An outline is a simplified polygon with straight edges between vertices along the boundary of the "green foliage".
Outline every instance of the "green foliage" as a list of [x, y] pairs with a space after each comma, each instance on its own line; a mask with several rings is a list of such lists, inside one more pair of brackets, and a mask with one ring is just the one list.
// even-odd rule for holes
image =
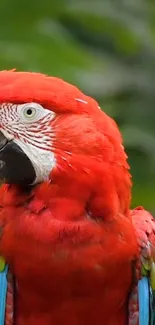
[[133, 192], [133, 205], [141, 204], [155, 213], [155, 187], [154, 183], [155, 175], [155, 68], [155, 5], [153, 0], [56, 0], [33, 1], [7, 0], [0, 0], [0, 69], [16, 68], [20, 70], [39, 71], [61, 77], [75, 84], [88, 94], [95, 97], [106, 112], [115, 118], [121, 129], [128, 154], [134, 183]]

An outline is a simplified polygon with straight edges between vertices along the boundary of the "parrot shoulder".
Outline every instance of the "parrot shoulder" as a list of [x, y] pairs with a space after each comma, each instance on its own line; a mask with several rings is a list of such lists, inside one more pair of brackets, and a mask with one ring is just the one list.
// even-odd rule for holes
[[133, 275], [134, 273], [134, 281], [129, 300], [129, 325], [137, 324], [144, 325], [150, 324], [155, 325], [155, 312], [154, 308], [155, 300], [155, 221], [152, 215], [142, 207], [140, 206], [131, 211], [132, 220], [136, 235], [139, 248], [139, 258], [134, 268]]

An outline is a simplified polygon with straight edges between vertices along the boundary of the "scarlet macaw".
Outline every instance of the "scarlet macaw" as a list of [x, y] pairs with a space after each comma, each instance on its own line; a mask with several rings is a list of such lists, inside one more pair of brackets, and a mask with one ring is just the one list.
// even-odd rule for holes
[[[9, 273], [6, 306], [6, 325], [65, 325], [136, 325], [143, 322], [145, 317], [153, 322], [151, 310], [153, 302], [154, 278], [155, 223], [152, 216], [141, 207], [130, 211], [131, 187], [129, 168], [120, 133], [115, 122], [102, 111], [95, 100], [85, 95], [75, 87], [60, 79], [36, 73], [9, 71], [0, 71], [0, 178], [4, 184], [0, 187], [0, 254], [9, 267]], [[142, 275], [148, 276], [150, 282], [144, 284], [148, 294], [139, 296], [141, 285], [140, 280]], [[146, 303], [150, 302], [150, 306], [144, 306], [147, 311], [142, 319], [138, 318], [141, 305], [140, 298], [146, 298]]]

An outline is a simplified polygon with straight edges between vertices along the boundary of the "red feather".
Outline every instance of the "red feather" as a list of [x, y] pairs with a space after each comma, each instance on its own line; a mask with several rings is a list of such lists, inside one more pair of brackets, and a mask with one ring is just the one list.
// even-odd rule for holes
[[52, 110], [56, 113], [56, 118], [51, 122], [54, 134], [53, 139], [53, 149], [57, 163], [55, 168], [51, 173], [49, 182], [35, 186], [31, 193], [24, 193], [20, 188], [13, 186], [2, 186], [0, 190], [0, 220], [1, 230], [0, 253], [4, 256], [17, 280], [15, 325], [64, 325], [67, 321], [67, 325], [104, 325], [126, 325], [128, 316], [128, 296], [132, 282], [132, 264], [138, 256], [138, 245], [129, 210], [131, 192], [131, 181], [121, 136], [115, 122], [99, 109], [97, 102], [89, 97], [82, 94], [80, 90], [59, 79], [45, 76], [41, 74], [9, 71], [2, 71], [0, 75], [0, 102], [7, 102], [22, 103], [31, 101], [40, 103], [45, 107]]

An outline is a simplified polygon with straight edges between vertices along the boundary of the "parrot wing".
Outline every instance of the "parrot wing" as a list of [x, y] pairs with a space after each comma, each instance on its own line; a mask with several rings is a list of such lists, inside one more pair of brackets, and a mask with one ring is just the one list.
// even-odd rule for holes
[[129, 325], [155, 325], [155, 221], [152, 215], [142, 207], [138, 207], [131, 211], [133, 224], [135, 229], [140, 252], [140, 258], [137, 262], [136, 266], [134, 270], [135, 279], [139, 279], [134, 284], [132, 290], [129, 300]]

